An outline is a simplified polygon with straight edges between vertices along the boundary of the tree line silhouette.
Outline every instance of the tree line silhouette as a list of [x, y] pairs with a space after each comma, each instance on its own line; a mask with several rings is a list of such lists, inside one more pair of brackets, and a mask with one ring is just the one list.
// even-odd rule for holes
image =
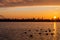
[[60, 22], [60, 19], [59, 18], [53, 19], [54, 18], [50, 19], [42, 19], [44, 18], [41, 19], [37, 18], [39, 19], [34, 18], [30, 18], [24, 19], [26, 18], [23, 18], [19, 19], [0, 19], [0, 22]]

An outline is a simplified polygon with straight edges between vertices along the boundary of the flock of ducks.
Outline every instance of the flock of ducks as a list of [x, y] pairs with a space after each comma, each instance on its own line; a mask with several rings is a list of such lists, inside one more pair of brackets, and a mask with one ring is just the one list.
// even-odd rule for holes
[[[55, 29], [52, 30], [48, 28], [48, 30], [40, 29], [40, 32], [39, 30], [35, 30], [37, 33], [39, 31], [38, 35], [39, 34], [41, 37], [43, 34], [47, 36], [49, 35], [53, 36], [54, 34]], [[33, 30], [28, 30], [28, 32], [26, 31], [24, 31], [24, 34], [27, 34]], [[33, 38], [33, 36], [35, 35], [31, 34], [30, 33], [29, 38]]]

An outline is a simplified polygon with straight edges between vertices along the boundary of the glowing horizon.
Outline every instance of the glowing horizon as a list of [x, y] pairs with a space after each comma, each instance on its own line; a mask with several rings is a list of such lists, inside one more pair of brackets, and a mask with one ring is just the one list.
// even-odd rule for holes
[[60, 17], [59, 14], [60, 16], [60, 6], [54, 6], [56, 5], [52, 6], [51, 5], [49, 6], [27, 6], [15, 7], [1, 7], [0, 10], [0, 15], [2, 15], [6, 17], [7, 18], [34, 18], [32, 17], [37, 18], [43, 18], [41, 17], [45, 18], [49, 18], [49, 19], [54, 17], [55, 16]]

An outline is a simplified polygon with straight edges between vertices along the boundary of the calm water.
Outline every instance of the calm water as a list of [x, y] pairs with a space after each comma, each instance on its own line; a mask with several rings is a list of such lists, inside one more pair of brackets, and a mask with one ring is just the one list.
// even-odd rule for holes
[[60, 22], [0, 22], [0, 40], [60, 40]]

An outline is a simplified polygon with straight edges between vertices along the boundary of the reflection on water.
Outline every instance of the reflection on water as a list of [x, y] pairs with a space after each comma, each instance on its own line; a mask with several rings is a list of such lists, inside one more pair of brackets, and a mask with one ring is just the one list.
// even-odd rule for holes
[[54, 32], [55, 36], [54, 34], [54, 39], [52, 40], [56, 40], [56, 22], [54, 22]]
[[54, 34], [54, 40], [56, 40], [56, 33], [57, 32], [56, 28], [57, 30], [56, 26], [56, 22], [54, 22], [54, 32], [55, 36]]

